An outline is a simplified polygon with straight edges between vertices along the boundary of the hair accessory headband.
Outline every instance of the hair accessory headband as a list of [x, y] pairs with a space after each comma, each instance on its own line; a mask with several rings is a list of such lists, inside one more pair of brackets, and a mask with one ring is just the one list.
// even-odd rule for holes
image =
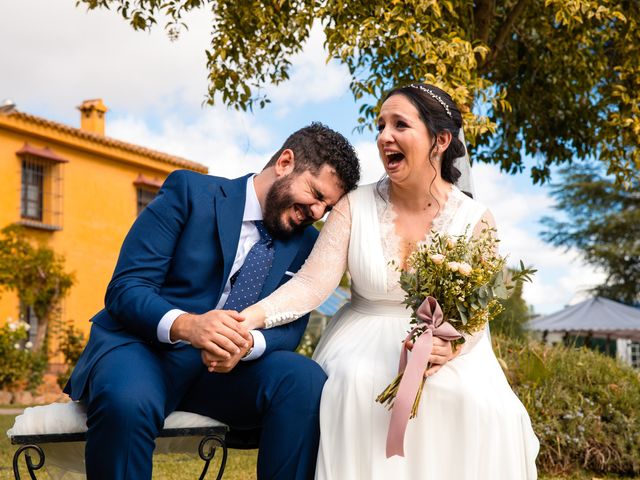
[[430, 89], [423, 86], [419, 84], [410, 84], [409, 87], [418, 89], [424, 92], [440, 103], [445, 110], [447, 115], [452, 119], [452, 115], [449, 107], [442, 98]]

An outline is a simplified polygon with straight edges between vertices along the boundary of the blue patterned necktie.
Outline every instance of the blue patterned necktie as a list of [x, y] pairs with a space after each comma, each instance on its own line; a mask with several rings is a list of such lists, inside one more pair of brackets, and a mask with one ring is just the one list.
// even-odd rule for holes
[[228, 298], [223, 309], [240, 311], [253, 304], [257, 301], [267, 276], [271, 267], [274, 256], [274, 250], [272, 238], [265, 228], [262, 221], [254, 221], [260, 235], [260, 240], [250, 249], [242, 266], [231, 280], [232, 287]]

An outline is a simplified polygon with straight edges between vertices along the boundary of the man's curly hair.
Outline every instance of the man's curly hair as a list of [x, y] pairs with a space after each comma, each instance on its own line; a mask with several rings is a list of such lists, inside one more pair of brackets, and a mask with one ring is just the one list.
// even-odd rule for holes
[[337, 175], [340, 180], [341, 186], [346, 193], [356, 188], [360, 178], [360, 167], [358, 158], [354, 148], [344, 136], [319, 122], [313, 122], [312, 124], [301, 129], [290, 135], [279, 150], [274, 154], [265, 168], [273, 166], [284, 150], [289, 149], [293, 150], [295, 163], [294, 172], [301, 173], [308, 170], [315, 174], [326, 164], [335, 169]]

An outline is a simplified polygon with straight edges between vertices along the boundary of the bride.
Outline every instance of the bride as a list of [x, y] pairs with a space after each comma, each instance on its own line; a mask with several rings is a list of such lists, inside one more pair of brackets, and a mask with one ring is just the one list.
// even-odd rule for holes
[[525, 409], [512, 391], [494, 355], [487, 330], [471, 336], [453, 358], [427, 378], [417, 417], [409, 421], [405, 438], [405, 457], [385, 457], [385, 443], [391, 413], [374, 399], [395, 377], [403, 339], [409, 329], [410, 313], [405, 308], [396, 265], [404, 265], [411, 252], [422, 242], [428, 242], [432, 230], [460, 236], [470, 224], [470, 234], [478, 235], [482, 221], [495, 224], [489, 211], [455, 186], [460, 176], [454, 160], [465, 155], [465, 147], [459, 138], [462, 122], [460, 111], [447, 93], [431, 85], [414, 84], [391, 91], [382, 105], [378, 123], [377, 146], [387, 177], [377, 184], [363, 186], [345, 196], [333, 209], [307, 262], [297, 275], [273, 294], [243, 312], [248, 328], [269, 328], [293, 320], [319, 306], [335, 288], [346, 268], [351, 273], [352, 300], [333, 317], [313, 356], [329, 376], [322, 395], [320, 417], [321, 435], [316, 478], [324, 480], [392, 479], [515, 480], [536, 478], [535, 458], [540, 447]]

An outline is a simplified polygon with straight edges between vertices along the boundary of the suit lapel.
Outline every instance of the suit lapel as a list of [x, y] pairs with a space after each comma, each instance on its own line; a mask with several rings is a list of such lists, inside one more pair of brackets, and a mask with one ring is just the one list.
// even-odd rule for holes
[[[250, 174], [219, 186], [220, 190], [215, 197], [215, 212], [218, 231], [223, 257], [224, 272], [219, 295], [221, 295], [230, 273], [238, 247], [246, 198], [247, 178], [254, 174]], [[260, 298], [269, 294], [277, 288], [288, 267], [296, 256], [301, 244], [301, 234], [297, 234], [286, 240], [274, 239], [274, 245], [275, 249], [273, 263], [262, 290]]]
[[265, 281], [260, 297], [260, 299], [269, 294], [277, 288], [288, 267], [296, 256], [301, 245], [300, 240], [302, 235], [296, 234], [292, 238], [285, 240], [274, 240], [274, 247], [275, 249], [273, 262], [269, 273]]
[[219, 187], [220, 191], [215, 197], [215, 208], [217, 227], [223, 258], [224, 269], [220, 295], [227, 280], [234, 261], [238, 246], [244, 211], [246, 195], [247, 176], [235, 179]]

